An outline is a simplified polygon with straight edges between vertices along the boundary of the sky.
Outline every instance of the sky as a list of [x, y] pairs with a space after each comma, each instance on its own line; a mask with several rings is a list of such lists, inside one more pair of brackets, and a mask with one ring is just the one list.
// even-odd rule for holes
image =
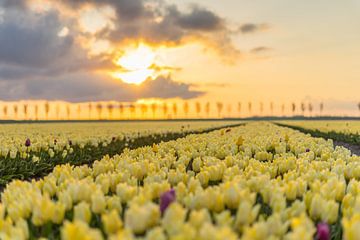
[[257, 106], [263, 102], [266, 111], [270, 111], [269, 105], [272, 101], [278, 109], [284, 103], [288, 109], [291, 103], [312, 103], [316, 106], [323, 102], [328, 113], [358, 114], [360, 80], [360, 0], [334, 0], [180, 0], [82, 0], [0, 0], [0, 100], [7, 101], [30, 100], [57, 100], [73, 102], [110, 101], [138, 102], [155, 99], [167, 101], [222, 102], [235, 105], [240, 102], [245, 106], [250, 102]]

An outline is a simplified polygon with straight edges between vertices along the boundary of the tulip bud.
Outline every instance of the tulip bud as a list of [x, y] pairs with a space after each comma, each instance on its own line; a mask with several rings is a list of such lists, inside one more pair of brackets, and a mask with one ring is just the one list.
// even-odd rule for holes
[[27, 138], [25, 142], [25, 146], [28, 147], [32, 146], [31, 145], [31, 142], [29, 138]]
[[172, 189], [162, 194], [160, 198], [160, 210], [162, 214], [163, 214], [169, 205], [176, 200], [176, 194], [174, 189]]
[[117, 232], [118, 230], [122, 228], [123, 224], [122, 220], [121, 220], [117, 211], [115, 210], [113, 210], [106, 214], [103, 214], [102, 217], [101, 217], [105, 232], [108, 234], [112, 234]]
[[74, 207], [74, 220], [80, 220], [87, 223], [90, 223], [91, 217], [91, 213], [89, 204], [85, 202], [82, 202], [80, 203]]
[[99, 214], [103, 212], [105, 210], [106, 206], [106, 201], [104, 196], [102, 192], [100, 191], [93, 193], [91, 197], [91, 208], [93, 212]]
[[321, 240], [329, 240], [330, 238], [330, 229], [328, 225], [329, 224], [323, 223], [319, 223], [317, 226], [317, 232], [316, 239]]

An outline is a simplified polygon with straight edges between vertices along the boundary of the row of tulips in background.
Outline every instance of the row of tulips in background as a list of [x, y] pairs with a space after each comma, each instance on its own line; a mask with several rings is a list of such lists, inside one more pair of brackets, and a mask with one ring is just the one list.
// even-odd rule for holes
[[303, 132], [311, 134], [313, 136], [318, 137], [329, 138], [335, 140], [352, 144], [360, 144], [360, 121], [279, 121], [278, 124], [284, 126], [290, 127], [294, 129], [299, 130]]
[[312, 137], [296, 131], [267, 123], [250, 123], [243, 126], [219, 130], [205, 134], [189, 135], [178, 140], [126, 151], [112, 158], [107, 156], [96, 162], [91, 167], [87, 165], [76, 167], [65, 165], [55, 167], [52, 173], [43, 178], [29, 182], [17, 180], [7, 185], [1, 196], [0, 213], [0, 236], [4, 239], [36, 239], [42, 237], [53, 239], [143, 239], [148, 240], [163, 239], [214, 240], [227, 239], [260, 240], [264, 239], [309, 240], [317, 239], [326, 240], [335, 239], [356, 240], [360, 234], [360, 157], [351, 155], [350, 151], [341, 147], [334, 148], [333, 141]]
[[[62, 120], [91, 119], [95, 120], [134, 119], [165, 119], [188, 118], [214, 118], [231, 117], [235, 118], [253, 116], [283, 116], [287, 115], [322, 116], [325, 108], [324, 103], [318, 103], [316, 106], [311, 103], [300, 103], [280, 104], [276, 105], [272, 102], [268, 103], [261, 102], [256, 104], [252, 102], [229, 104], [221, 102], [185, 102], [179, 103], [159, 103], [155, 102], [151, 103], [131, 103], [113, 102], [105, 103], [101, 102], [97, 103], [78, 103], [80, 104], [61, 102], [43, 102], [21, 103], [9, 103], [3, 102], [0, 106], [0, 119], [14, 119], [37, 120]], [[360, 112], [360, 102], [358, 106]]]
[[135, 148], [163, 141], [167, 141], [186, 136], [187, 134], [211, 131], [220, 127], [237, 124], [238, 122], [210, 122], [152, 123], [118, 123], [114, 122], [104, 123], [73, 123], [25, 124], [10, 124], [0, 125], [0, 172], [0, 187], [13, 179], [28, 179], [43, 176], [52, 170], [55, 165], [69, 163], [73, 165], [91, 164], [94, 161], [101, 158], [106, 155], [112, 156], [121, 153], [124, 148]]

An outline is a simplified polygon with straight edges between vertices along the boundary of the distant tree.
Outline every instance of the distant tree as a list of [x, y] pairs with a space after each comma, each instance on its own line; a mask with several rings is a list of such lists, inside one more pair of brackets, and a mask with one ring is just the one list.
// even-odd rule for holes
[[109, 117], [111, 121], [113, 118], [113, 111], [114, 107], [113, 104], [109, 103], [107, 106], [108, 111], [109, 113]]
[[205, 106], [205, 110], [207, 118], [209, 118], [210, 110], [210, 102], [207, 102]]
[[140, 106], [140, 110], [141, 112], [142, 118], [145, 118], [145, 115], [147, 111], [147, 105], [145, 104], [141, 104]]
[[92, 111], [92, 104], [90, 101], [88, 104], [88, 119], [90, 120], [91, 119]]
[[99, 121], [100, 119], [101, 121], [102, 109], [103, 107], [101, 103], [98, 103], [96, 106], [97, 113]]
[[264, 106], [263, 102], [260, 102], [260, 112], [262, 116], [264, 110]]
[[313, 106], [310, 102], [308, 105], [308, 109], [310, 114], [310, 116], [312, 116]]
[[25, 119], [28, 119], [28, 104], [24, 104], [23, 108], [24, 116]]
[[37, 103], [35, 103], [35, 120], [38, 120], [39, 118], [39, 107]]
[[119, 112], [120, 118], [121, 118], [124, 112], [124, 107], [123, 103], [120, 102], [118, 108], [119, 108]]
[[242, 105], [241, 102], [238, 102], [237, 109], [239, 116], [240, 118], [241, 112]]
[[130, 104], [130, 107], [129, 105], [131, 119], [135, 119], [136, 115], [135, 117], [136, 110], [136, 106], [134, 104]]
[[168, 113], [168, 106], [166, 102], [164, 102], [162, 108], [164, 117], [166, 120]]
[[233, 105], [229, 104], [228, 103], [227, 108], [228, 117], [231, 117], [232, 110], [232, 106]]
[[172, 107], [174, 115], [175, 119], [176, 118], [178, 109], [177, 104], [178, 103], [173, 103]]
[[284, 115], [285, 111], [285, 104], [282, 104], [281, 109], [282, 115]]
[[17, 119], [18, 117], [18, 106], [16, 103], [14, 106], [13, 104], [14, 118]]
[[221, 102], [217, 102], [216, 106], [217, 106], [218, 117], [221, 117], [221, 115], [223, 108], [223, 103]]
[[272, 102], [270, 102], [270, 107], [271, 115], [273, 115], [274, 107], [274, 103]]
[[359, 112], [360, 110], [360, 103], [359, 101], [358, 106]]
[[292, 113], [294, 116], [296, 109], [296, 104], [294, 103], [292, 103]]
[[183, 106], [183, 110], [185, 114], [186, 119], [187, 118], [189, 111], [189, 106], [188, 102], [184, 102]]
[[60, 118], [60, 104], [56, 104], [56, 119], [59, 120]]
[[156, 103], [155, 102], [151, 104], [151, 109], [153, 117], [154, 119], [156, 114], [157, 108], [158, 107]]
[[68, 104], [66, 104], [66, 109], [67, 119], [70, 120], [71, 114], [71, 106], [68, 102]]
[[304, 115], [306, 108], [304, 103], [301, 103], [301, 108], [302, 114], [304, 117]]
[[77, 116], [78, 120], [81, 119], [81, 111], [82, 109], [80, 104], [78, 104], [77, 107], [76, 112], [77, 110]]
[[248, 102], [248, 110], [251, 115], [252, 109], [252, 103], [250, 102]]
[[324, 108], [324, 106], [323, 102], [321, 102], [319, 107], [320, 111], [320, 114], [321, 116]]
[[50, 108], [49, 102], [45, 102], [44, 106], [45, 110], [45, 117], [47, 121], [48, 119]]
[[8, 107], [9, 106], [5, 105], [3, 107], [3, 112], [4, 118], [7, 118], [8, 112]]
[[200, 102], [196, 102], [195, 105], [195, 107], [197, 116], [198, 118], [201, 112], [201, 106]]

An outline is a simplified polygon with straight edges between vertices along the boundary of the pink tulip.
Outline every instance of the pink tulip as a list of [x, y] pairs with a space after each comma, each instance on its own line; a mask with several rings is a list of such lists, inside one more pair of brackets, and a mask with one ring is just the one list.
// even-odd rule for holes
[[317, 232], [316, 239], [321, 240], [330, 240], [330, 229], [327, 223], [319, 223], [317, 226]]

